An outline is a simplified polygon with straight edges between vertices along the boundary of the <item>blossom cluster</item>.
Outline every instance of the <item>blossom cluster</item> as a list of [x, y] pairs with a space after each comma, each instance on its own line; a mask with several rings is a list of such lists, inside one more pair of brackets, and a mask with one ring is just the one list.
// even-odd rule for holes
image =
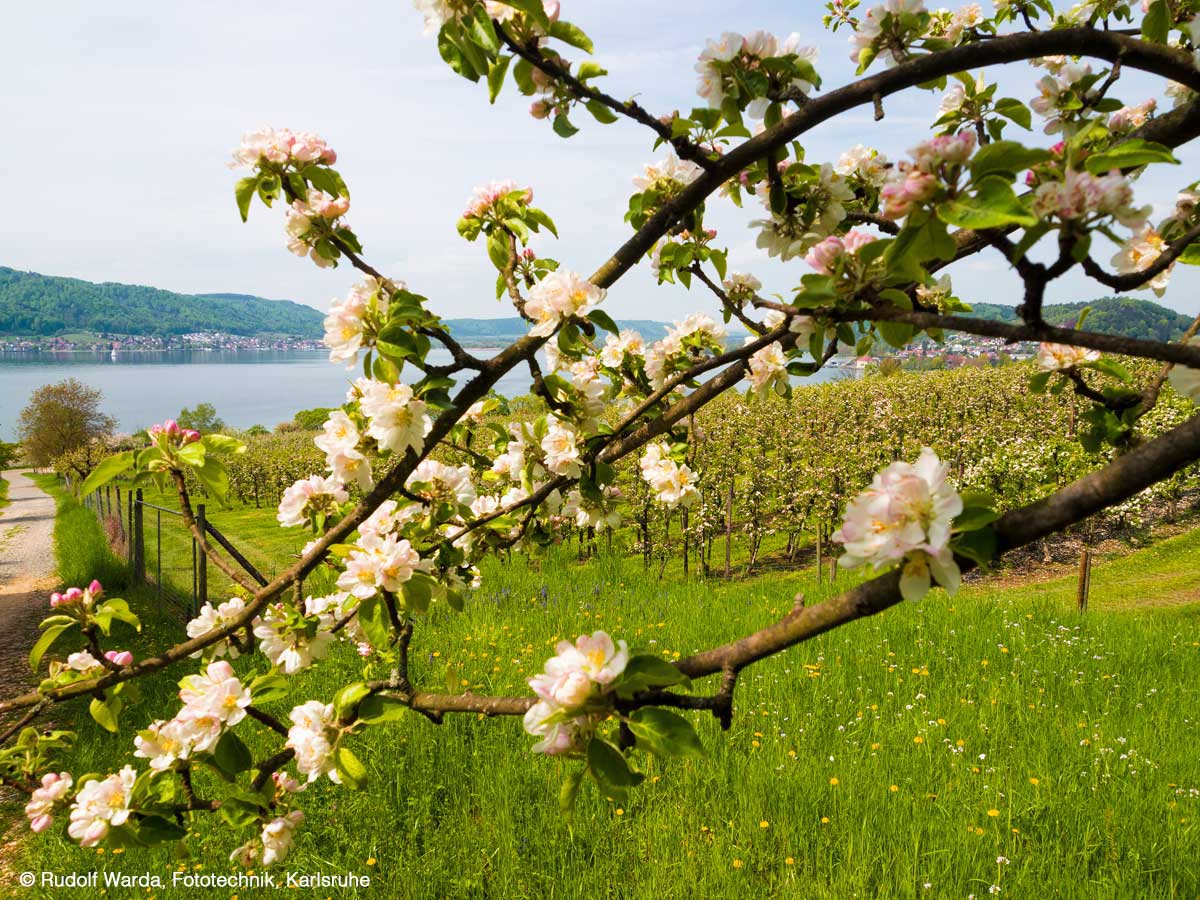
[[147, 430], [149, 437], [156, 442], [162, 441], [169, 447], [178, 447], [198, 441], [201, 436], [199, 432], [193, 429], [184, 429], [173, 419], [168, 419], [162, 423], [153, 425]]
[[[805, 61], [809, 66], [816, 61], [818, 53], [816, 47], [802, 46], [800, 33], [793, 33], [781, 40], [769, 32], [755, 31], [747, 36], [727, 31], [717, 40], [709, 40], [695, 67], [699, 77], [697, 92], [712, 108], [719, 110], [731, 90], [737, 91], [736, 85], [740, 81], [745, 83], [747, 73], [765, 74], [770, 85], [770, 75], [779, 69], [764, 69], [763, 61], [768, 59], [791, 58]], [[786, 82], [775, 84], [776, 90], [794, 92], [802, 96], [808, 95], [816, 85], [805, 74], [789, 70]], [[772, 99], [765, 95], [756, 95], [745, 107], [750, 118], [762, 119]]]
[[328, 252], [322, 252], [322, 241], [339, 228], [344, 229], [348, 227], [341, 218], [349, 210], [349, 197], [345, 195], [334, 196], [315, 188], [310, 188], [305, 197], [293, 200], [285, 215], [285, 230], [288, 236], [287, 250], [300, 257], [308, 256], [319, 267], [325, 268], [335, 265], [336, 256]]
[[1089, 172], [1067, 169], [1061, 180], [1045, 180], [1036, 187], [1032, 201], [1032, 212], [1045, 220], [1054, 216], [1063, 222], [1087, 223], [1098, 217], [1110, 216], [1127, 227], [1138, 229], [1145, 223], [1150, 211], [1150, 206], [1135, 207], [1133, 189], [1127, 177], [1116, 168], [1104, 175], [1095, 175]]
[[759, 195], [770, 216], [766, 219], [752, 221], [751, 225], [759, 229], [756, 245], [770, 256], [786, 261], [802, 254], [823, 238], [833, 233], [836, 227], [846, 216], [845, 204], [855, 199], [855, 192], [844, 177], [837, 173], [830, 163], [823, 164], [815, 176], [809, 177], [792, 173], [792, 166], [781, 163], [781, 176], [787, 192], [787, 207], [781, 211], [772, 209], [769, 192], [761, 188]]
[[337, 161], [337, 153], [319, 136], [309, 132], [296, 132], [289, 129], [277, 129], [265, 127], [245, 134], [239, 147], [233, 151], [233, 161], [230, 167], [256, 167], [265, 163], [277, 166], [317, 163], [332, 165]]
[[594, 285], [582, 276], [568, 270], [562, 269], [549, 273], [530, 290], [524, 308], [525, 315], [535, 323], [529, 333], [534, 336], [546, 337], [552, 334], [563, 320], [572, 316], [584, 316], [599, 305], [606, 295], [605, 290]]
[[324, 320], [324, 345], [329, 348], [331, 362], [345, 362], [349, 368], [353, 368], [359, 351], [372, 346], [381, 322], [386, 320], [390, 303], [389, 299], [393, 289], [405, 290], [404, 282], [386, 283], [372, 277], [368, 277], [352, 287], [345, 299], [333, 299], [329, 313]]
[[656, 499], [671, 509], [679, 505], [689, 506], [699, 498], [698, 477], [686, 463], [679, 463], [671, 457], [670, 448], [664, 443], [658, 442], [647, 445], [639, 464], [641, 476], [656, 494]]
[[954, 520], [963, 509], [962, 499], [948, 479], [949, 465], [941, 461], [931, 448], [924, 448], [915, 464], [897, 460], [875, 476], [869, 488], [848, 503], [842, 525], [832, 538], [844, 545], [844, 553], [838, 563], [847, 569], [867, 564], [877, 570], [901, 564], [900, 590], [905, 599], [914, 600], [923, 596], [931, 587], [931, 576], [951, 594], [957, 590], [961, 576], [949, 543]]
[[1044, 342], [1039, 345], [1037, 356], [1037, 362], [1040, 368], [1046, 371], [1061, 371], [1098, 360], [1101, 355], [1099, 351], [1070, 345], [1048, 342]]
[[645, 351], [645, 372], [655, 389], [663, 387], [670, 376], [691, 367], [700, 358], [710, 353], [720, 353], [724, 348], [725, 328], [707, 315], [702, 313], [694, 313], [673, 324], [665, 338], [649, 346]]
[[590, 635], [581, 635], [574, 644], [565, 640], [556, 645], [556, 655], [546, 662], [543, 672], [529, 679], [528, 683], [540, 699], [525, 714], [524, 723], [525, 731], [541, 739], [532, 747], [534, 752], [555, 755], [579, 754], [598, 723], [609, 715], [605, 697], [618, 677], [623, 673], [629, 660], [628, 646], [623, 639], [615, 643], [606, 632], [597, 631]]
[[974, 131], [964, 131], [959, 133], [937, 136], [910, 149], [912, 162], [902, 161], [891, 172], [880, 193], [882, 204], [881, 213], [885, 218], [898, 219], [906, 217], [917, 207], [933, 200], [945, 185], [956, 185], [960, 173], [976, 149], [977, 139]]

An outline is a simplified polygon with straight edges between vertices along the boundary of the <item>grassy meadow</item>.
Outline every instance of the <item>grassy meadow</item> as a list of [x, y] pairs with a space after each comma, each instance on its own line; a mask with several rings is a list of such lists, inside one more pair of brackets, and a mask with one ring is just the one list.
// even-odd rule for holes
[[[634, 763], [650, 776], [622, 809], [586, 786], [572, 827], [561, 819], [556, 799], [562, 776], [576, 764], [532, 756], [519, 720], [451, 717], [439, 727], [418, 716], [368, 730], [351, 745], [370, 770], [369, 789], [357, 793], [320, 780], [298, 797], [307, 819], [281, 872], [369, 874], [372, 887], [334, 896], [418, 898], [791, 897], [1196, 897], [1200, 886], [1200, 531], [1195, 530], [1127, 556], [1099, 561], [1093, 572], [1091, 610], [1082, 618], [1073, 608], [1074, 578], [1024, 585], [985, 580], [948, 599], [942, 592], [824, 636], [742, 672], [732, 730], [723, 734], [712, 719], [696, 717], [708, 758], [665, 765], [636, 752]], [[808, 572], [776, 573], [724, 582], [646, 575], [639, 559], [606, 557], [579, 564], [570, 551], [489, 561], [483, 587], [462, 615], [440, 608], [417, 626], [413, 675], [429, 688], [520, 694], [559, 640], [602, 627], [639, 649], [674, 658], [742, 634], [784, 613], [798, 590], [814, 603], [831, 591]], [[121, 855], [79, 849], [58, 828], [20, 843], [13, 869], [70, 871], [235, 872], [227, 854], [250, 836], [204, 815], [185, 858], [168, 848]], [[270, 511], [236, 510], [212, 516], [237, 544], [283, 563], [301, 537], [270, 526]], [[80, 738], [66, 765], [76, 772], [113, 770], [127, 758], [131, 736], [107, 735], [78, 708], [67, 713]], [[294, 701], [330, 697], [338, 685], [362, 677], [363, 663], [340, 646], [325, 661], [295, 679]], [[183, 672], [146, 680], [122, 716], [139, 723], [175, 713], [174, 682]], [[179, 623], [143, 588], [127, 596], [147, 610], [146, 634], [129, 642], [136, 651], [176, 634]], [[153, 897], [279, 896], [271, 890], [193, 892], [169, 887]], [[249, 719], [237, 728], [258, 756], [271, 752], [272, 744]], [[293, 700], [267, 707], [283, 719]], [[288, 547], [258, 541], [268, 533]]]

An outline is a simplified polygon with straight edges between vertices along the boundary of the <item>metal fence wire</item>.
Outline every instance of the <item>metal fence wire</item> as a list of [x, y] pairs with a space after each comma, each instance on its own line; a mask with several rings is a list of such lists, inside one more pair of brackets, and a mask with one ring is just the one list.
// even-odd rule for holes
[[[125, 557], [133, 583], [152, 585], [156, 589], [160, 604], [170, 604], [185, 618], [192, 618], [209, 599], [208, 560], [191, 531], [186, 529], [181, 511], [147, 502], [141, 488], [122, 490], [121, 485], [109, 485], [82, 498], [82, 502], [97, 515], [115, 551]], [[258, 584], [266, 586], [267, 580], [227, 537], [207, 520], [205, 504], [197, 504], [194, 515], [197, 524], [206, 536], [217, 544]], [[190, 553], [171, 552], [185, 546], [190, 549]], [[74, 490], [72, 479], [66, 478], [67, 489]]]

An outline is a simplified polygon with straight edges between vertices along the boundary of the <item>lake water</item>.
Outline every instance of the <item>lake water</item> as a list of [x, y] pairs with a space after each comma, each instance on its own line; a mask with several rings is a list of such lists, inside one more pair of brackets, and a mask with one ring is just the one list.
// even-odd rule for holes
[[[119, 431], [130, 432], [177, 415], [182, 408], [209, 401], [228, 425], [242, 429], [258, 423], [269, 428], [290, 419], [298, 409], [340, 405], [356, 372], [331, 363], [324, 351], [189, 351], [149, 353], [120, 353], [115, 360], [108, 353], [0, 353], [0, 440], [15, 440], [18, 415], [36, 388], [71, 376], [103, 392], [102, 409], [117, 418]], [[496, 390], [509, 397], [529, 392], [528, 370], [521, 368], [500, 381]], [[806, 382], [833, 380], [846, 375], [849, 370], [825, 369]], [[448, 352], [435, 350], [428, 361], [442, 365], [451, 361]], [[472, 351], [482, 356], [489, 351]]]

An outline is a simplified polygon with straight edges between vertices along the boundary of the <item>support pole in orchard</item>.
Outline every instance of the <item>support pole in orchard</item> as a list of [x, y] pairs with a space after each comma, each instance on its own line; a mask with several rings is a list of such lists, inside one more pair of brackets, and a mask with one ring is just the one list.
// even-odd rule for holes
[[727, 496], [725, 531], [725, 549], [724, 572], [725, 577], [729, 579], [731, 572], [731, 548], [733, 519], [734, 485], [733, 475], [731, 472]]
[[1077, 594], [1077, 605], [1080, 613], [1086, 613], [1090, 588], [1091, 562], [1091, 555], [1089, 550], [1085, 548], [1081, 552]]

